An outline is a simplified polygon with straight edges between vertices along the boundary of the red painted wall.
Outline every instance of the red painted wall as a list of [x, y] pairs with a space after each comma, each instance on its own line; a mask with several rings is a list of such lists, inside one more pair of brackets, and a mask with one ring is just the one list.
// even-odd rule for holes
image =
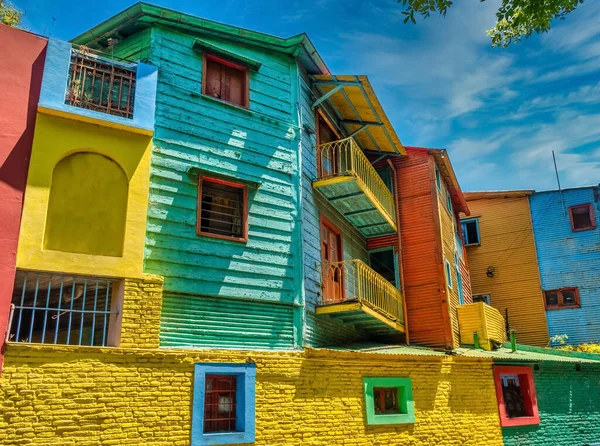
[[443, 316], [449, 311], [443, 304], [444, 298], [439, 290], [443, 282], [442, 274], [441, 243], [439, 228], [439, 217], [435, 211], [435, 183], [433, 165], [433, 159], [426, 150], [414, 150], [407, 148], [407, 156], [393, 159], [398, 173], [398, 196], [397, 201], [399, 210], [403, 259], [404, 287], [410, 338], [411, 343], [430, 346], [451, 346], [452, 343], [448, 318]]
[[47, 41], [32, 34], [0, 24], [0, 333], [1, 339], [0, 366], [2, 362], [15, 272], [16, 256], [23, 199], [32, 144], [38, 100], [40, 92]]

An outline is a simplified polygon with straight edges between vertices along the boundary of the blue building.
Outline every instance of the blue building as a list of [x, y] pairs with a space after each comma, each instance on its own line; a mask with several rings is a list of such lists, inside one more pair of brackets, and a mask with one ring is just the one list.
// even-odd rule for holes
[[587, 343], [600, 342], [600, 264], [599, 191], [598, 186], [589, 186], [556, 191], [535, 192], [531, 197], [531, 210], [535, 240], [550, 337], [567, 335], [566, 342], [572, 345]]

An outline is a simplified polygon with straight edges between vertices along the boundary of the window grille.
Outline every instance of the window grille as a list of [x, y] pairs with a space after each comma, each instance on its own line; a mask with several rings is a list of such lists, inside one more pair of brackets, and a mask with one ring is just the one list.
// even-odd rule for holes
[[206, 380], [205, 403], [204, 426], [204, 432], [232, 432], [236, 430], [236, 375], [212, 375], [206, 374]]
[[107, 346], [109, 327], [111, 316], [120, 313], [111, 306], [115, 287], [119, 282], [117, 279], [61, 275], [23, 271], [17, 271], [12, 300], [11, 320], [8, 339], [14, 342], [76, 345]]
[[247, 237], [247, 186], [216, 179], [201, 177], [199, 183], [199, 203], [198, 234], [239, 241], [245, 241]]
[[133, 65], [118, 64], [113, 61], [101, 58], [76, 50], [72, 50], [70, 67], [67, 85], [68, 85], [65, 104], [131, 119], [133, 115], [134, 98], [136, 82], [136, 72]]

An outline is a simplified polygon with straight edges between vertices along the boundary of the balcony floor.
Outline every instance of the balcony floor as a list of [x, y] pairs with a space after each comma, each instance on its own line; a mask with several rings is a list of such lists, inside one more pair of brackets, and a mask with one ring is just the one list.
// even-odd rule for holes
[[322, 193], [332, 205], [337, 210], [367, 238], [394, 234], [397, 229], [392, 219], [363, 184], [354, 175], [341, 175], [315, 181], [312, 186]]
[[376, 310], [364, 300], [354, 299], [338, 303], [325, 305], [316, 308], [316, 315], [326, 314], [345, 323], [353, 324], [357, 328], [375, 336], [390, 336], [405, 332], [404, 326]]

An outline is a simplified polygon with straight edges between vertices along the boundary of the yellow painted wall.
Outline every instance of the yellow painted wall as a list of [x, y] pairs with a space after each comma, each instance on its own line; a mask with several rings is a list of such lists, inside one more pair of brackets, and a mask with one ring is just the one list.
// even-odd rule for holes
[[[539, 346], [547, 346], [549, 339], [532, 228], [528, 197], [518, 198], [493, 198], [472, 200], [468, 202], [472, 217], [478, 217], [481, 240], [481, 246], [467, 247], [467, 251], [473, 294], [491, 294], [491, 306], [498, 309], [504, 317], [507, 309], [510, 328], [516, 330], [517, 342], [525, 344]], [[489, 266], [495, 267], [494, 278], [487, 277], [486, 271]]]
[[128, 180], [124, 172], [116, 162], [104, 156], [88, 152], [80, 152], [68, 156], [60, 161], [54, 169], [49, 198], [44, 244], [44, 249], [67, 252], [120, 257], [123, 253], [123, 247], [127, 208]]
[[[0, 390], [0, 442], [3, 446], [33, 444], [56, 445], [186, 445], [190, 443], [191, 404], [194, 362], [257, 362], [256, 398], [256, 445], [432, 445], [503, 445], [490, 361], [447, 357], [417, 357], [318, 350], [291, 353], [261, 352], [108, 349], [19, 345], [11, 344], [7, 349]], [[365, 421], [362, 377], [412, 377], [416, 416], [415, 425], [366, 426]]]
[[[437, 189], [437, 195], [440, 223], [443, 259], [449, 262], [451, 267], [452, 285], [450, 289], [446, 280], [446, 287], [448, 299], [451, 325], [453, 338], [453, 347], [457, 348], [460, 344], [460, 334], [458, 316], [457, 310], [460, 304], [458, 290], [458, 278], [454, 258], [454, 254], [457, 250], [455, 238], [456, 222], [452, 214], [449, 212], [446, 201], [446, 186], [442, 177], [441, 190]], [[445, 277], [445, 263], [444, 266], [444, 279]]]
[[[149, 187], [149, 176], [151, 149], [151, 136], [138, 134], [42, 113], [38, 113], [27, 183], [17, 258], [17, 268], [85, 274], [99, 274], [118, 277], [141, 277]], [[88, 253], [74, 252], [65, 252], [43, 248], [52, 179], [55, 166], [67, 156], [83, 151], [99, 154], [116, 161], [126, 175], [129, 185], [124, 239], [121, 256], [99, 255], [95, 243], [75, 241], [66, 248], [73, 250], [88, 249]], [[63, 249], [66, 240], [81, 233], [73, 233], [71, 224], [62, 224], [54, 229], [49, 221], [50, 238], [59, 240]], [[93, 202], [82, 208], [80, 203], [75, 203], [70, 210], [67, 202], [57, 207], [62, 212], [71, 212], [76, 219], [87, 221], [92, 217], [80, 217], [92, 211]], [[105, 184], [101, 187], [106, 191], [110, 186]], [[56, 212], [51, 210], [50, 217], [54, 217]]]

